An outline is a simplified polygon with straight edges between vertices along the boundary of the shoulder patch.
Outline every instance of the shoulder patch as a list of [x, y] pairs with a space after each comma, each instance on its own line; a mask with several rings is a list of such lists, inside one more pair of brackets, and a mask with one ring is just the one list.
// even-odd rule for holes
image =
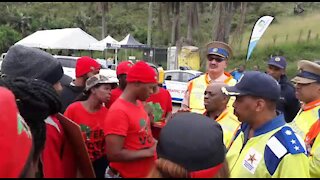
[[302, 153], [306, 154], [306, 151], [304, 143], [300, 137], [294, 133], [294, 131], [289, 127], [288, 126], [284, 126], [284, 127], [273, 135], [268, 141], [266, 145], [265, 150], [264, 157], [266, 166], [270, 174], [273, 175], [282, 159], [285, 155], [290, 154], [298, 154]]
[[[295, 133], [294, 132], [290, 127], [286, 126], [285, 126], [279, 131], [282, 133], [276, 133], [275, 136], [279, 138], [277, 139], [283, 139], [281, 143], [285, 146], [289, 153], [293, 154], [306, 153], [306, 150], [305, 145], [301, 138]], [[279, 137], [283, 136], [282, 137], [282, 138]]]

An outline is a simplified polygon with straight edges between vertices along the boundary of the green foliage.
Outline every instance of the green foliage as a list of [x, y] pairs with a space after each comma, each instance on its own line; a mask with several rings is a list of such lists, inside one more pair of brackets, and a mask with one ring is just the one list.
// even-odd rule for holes
[[21, 34], [16, 31], [10, 27], [6, 25], [2, 25], [1, 27], [0, 25], [0, 52], [7, 52], [7, 51], [9, 48], [11, 46], [16, 42], [21, 39]]
[[246, 52], [241, 50], [241, 53], [232, 59], [229, 63], [228, 69], [231, 70], [237, 67], [241, 64], [246, 64], [247, 70], [252, 70], [254, 65], [259, 65], [262, 71], [266, 70], [267, 64], [269, 57], [279, 55], [285, 56], [287, 61], [287, 73], [289, 78], [292, 78], [297, 72], [297, 61], [305, 59], [305, 60], [309, 60], [313, 61], [320, 58], [320, 40], [315, 40], [307, 42], [305, 41], [298, 44], [284, 44], [281, 46], [269, 46], [262, 48], [256, 49], [251, 56], [249, 61], [245, 62], [246, 56]]

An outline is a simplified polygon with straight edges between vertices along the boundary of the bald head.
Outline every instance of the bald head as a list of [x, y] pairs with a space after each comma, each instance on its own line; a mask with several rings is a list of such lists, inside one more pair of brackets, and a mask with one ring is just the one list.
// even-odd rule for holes
[[206, 110], [210, 112], [219, 110], [224, 109], [225, 109], [229, 99], [229, 97], [224, 94], [221, 89], [222, 87], [226, 87], [228, 86], [224, 83], [213, 83], [208, 85], [205, 92], [204, 103]]
[[219, 94], [224, 95], [224, 94], [221, 89], [223, 87], [227, 87], [228, 85], [224, 83], [219, 82], [217, 83], [212, 83], [207, 86], [206, 91], [209, 91], [215, 94]]

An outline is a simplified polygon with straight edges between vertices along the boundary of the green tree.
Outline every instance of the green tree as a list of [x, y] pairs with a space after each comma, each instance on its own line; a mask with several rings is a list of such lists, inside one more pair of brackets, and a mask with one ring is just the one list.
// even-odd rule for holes
[[11, 46], [22, 38], [22, 35], [18, 32], [9, 26], [5, 25], [1, 25], [3, 26], [0, 26], [0, 51], [3, 52], [7, 52], [10, 46]]

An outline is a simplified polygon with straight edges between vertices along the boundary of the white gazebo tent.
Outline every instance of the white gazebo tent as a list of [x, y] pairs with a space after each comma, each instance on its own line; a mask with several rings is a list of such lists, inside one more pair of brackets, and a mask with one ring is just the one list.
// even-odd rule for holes
[[81, 29], [79, 28], [67, 28], [63, 29], [43, 30], [41, 30], [36, 32], [32, 34], [17, 42], [16, 44], [24, 45], [24, 46], [40, 48], [45, 49], [61, 49], [84, 50], [90, 50], [89, 44], [90, 46], [90, 44], [98, 42], [99, 41]]
[[107, 37], [102, 40], [95, 43], [93, 43], [89, 45], [91, 51], [92, 50], [101, 51], [105, 51], [105, 49], [114, 49], [115, 51], [115, 62], [117, 65], [117, 54], [118, 50], [120, 47], [120, 45], [118, 41], [113, 38], [109, 35]]

